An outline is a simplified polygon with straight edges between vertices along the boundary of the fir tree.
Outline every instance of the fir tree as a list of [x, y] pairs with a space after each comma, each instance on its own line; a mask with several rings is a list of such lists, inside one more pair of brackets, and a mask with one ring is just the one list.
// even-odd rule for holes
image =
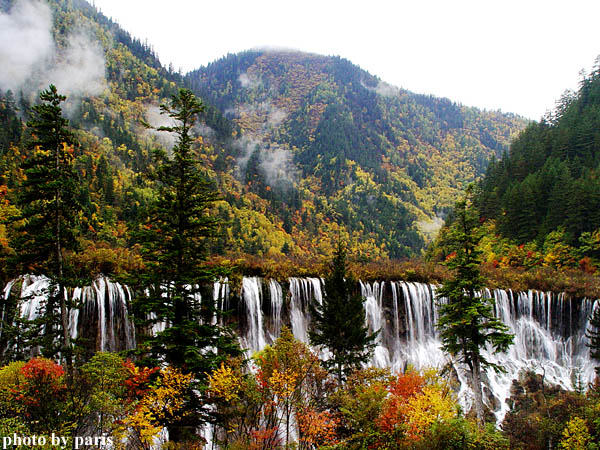
[[47, 276], [50, 280], [44, 312], [38, 323], [43, 330], [43, 338], [38, 342], [45, 356], [53, 356], [61, 349], [56, 344], [58, 335], [62, 330], [62, 355], [70, 367], [71, 344], [68, 326], [68, 302], [66, 289], [74, 284], [73, 278], [64, 258], [64, 254], [77, 248], [77, 218], [81, 208], [77, 202], [79, 185], [78, 177], [74, 169], [74, 137], [68, 128], [68, 120], [62, 116], [61, 104], [67, 98], [59, 93], [53, 84], [39, 95], [42, 103], [32, 107], [33, 117], [27, 124], [32, 136], [28, 146], [31, 152], [22, 165], [25, 174], [17, 204], [21, 208], [20, 224], [15, 244], [16, 255], [14, 262], [20, 273], [32, 273]]
[[[155, 169], [151, 176], [157, 184], [156, 198], [148, 212], [148, 217], [138, 234], [146, 267], [140, 279], [145, 295], [139, 295], [135, 303], [136, 312], [148, 320], [145, 324], [164, 323], [166, 328], [142, 343], [141, 350], [145, 355], [147, 364], [167, 363], [195, 376], [197, 388], [205, 382], [206, 376], [229, 356], [239, 354], [239, 348], [232, 332], [214, 323], [213, 319], [218, 313], [211, 294], [203, 288], [210, 287], [220, 273], [205, 264], [209, 241], [216, 233], [219, 223], [209, 212], [219, 196], [211, 187], [198, 161], [198, 153], [191, 132], [204, 105], [187, 89], [180, 89], [168, 104], [161, 105], [161, 112], [174, 119], [174, 126], [158, 127], [159, 131], [173, 133], [177, 140], [170, 154], [161, 149], [154, 151]], [[181, 441], [183, 430], [193, 430], [203, 418], [197, 390], [189, 390], [186, 409], [190, 412], [183, 421], [168, 424], [171, 441]]]
[[202, 288], [215, 280], [219, 273], [205, 265], [209, 240], [215, 233], [220, 223], [210, 215], [210, 209], [219, 196], [212, 188], [198, 162], [198, 156], [191, 131], [204, 106], [189, 90], [181, 89], [168, 105], [161, 105], [161, 112], [174, 119], [176, 124], [170, 127], [159, 127], [160, 131], [174, 133], [177, 139], [170, 156], [163, 149], [154, 152], [155, 170], [151, 177], [157, 182], [157, 196], [148, 213], [148, 217], [139, 234], [146, 270], [142, 277], [142, 284], [146, 289], [147, 294], [139, 297], [136, 308], [146, 317], [153, 316], [152, 322], [168, 323], [167, 328], [148, 341], [151, 358], [156, 362], [164, 361], [194, 375], [200, 380], [229, 354], [238, 352], [233, 336], [212, 322], [216, 309], [211, 295], [200, 296]]
[[489, 344], [497, 351], [506, 351], [513, 341], [513, 336], [508, 331], [508, 327], [493, 315], [493, 299], [484, 297], [481, 293], [484, 286], [484, 280], [480, 272], [480, 252], [476, 249], [480, 238], [477, 230], [478, 216], [471, 204], [472, 187], [469, 187], [465, 198], [456, 204], [454, 212], [454, 221], [448, 232], [450, 240], [454, 245], [454, 251], [447, 263], [448, 267], [454, 270], [454, 276], [444, 282], [436, 294], [441, 302], [440, 315], [437, 325], [440, 331], [444, 350], [454, 356], [459, 356], [461, 361], [468, 366], [471, 376], [476, 414], [481, 425], [484, 421], [482, 393], [481, 370], [486, 367], [492, 367], [497, 370], [502, 370], [488, 361], [481, 351]]
[[[589, 343], [587, 344], [590, 349], [590, 354], [591, 358], [596, 360], [596, 361], [600, 362], [600, 304], [596, 305], [590, 318], [590, 328], [586, 331], [586, 335], [589, 339]], [[598, 376], [600, 376], [600, 364], [595, 369]]]
[[329, 370], [333, 369], [340, 383], [344, 380], [349, 373], [368, 361], [375, 346], [374, 342], [378, 332], [370, 333], [366, 324], [365, 313], [361, 296], [352, 291], [356, 283], [347, 272], [346, 261], [346, 247], [340, 240], [334, 255], [330, 272], [324, 283], [324, 292], [322, 304], [313, 304], [313, 322], [314, 330], [309, 333], [311, 345], [326, 347], [332, 356], [323, 363]]

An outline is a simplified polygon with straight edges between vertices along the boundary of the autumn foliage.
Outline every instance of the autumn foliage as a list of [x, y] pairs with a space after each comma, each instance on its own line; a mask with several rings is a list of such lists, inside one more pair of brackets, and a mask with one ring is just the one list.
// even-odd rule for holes
[[57, 424], [59, 419], [57, 416], [63, 408], [67, 393], [67, 385], [64, 378], [64, 370], [62, 366], [49, 359], [39, 357], [32, 359], [21, 368], [22, 383], [14, 389], [14, 399], [24, 407], [24, 415], [34, 426], [38, 431], [49, 431]]

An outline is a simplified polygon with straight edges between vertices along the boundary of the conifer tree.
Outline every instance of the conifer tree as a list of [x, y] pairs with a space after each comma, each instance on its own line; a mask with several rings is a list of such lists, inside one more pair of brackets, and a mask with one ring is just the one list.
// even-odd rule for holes
[[166, 151], [159, 149], [154, 152], [155, 169], [152, 175], [157, 184], [157, 195], [148, 213], [148, 217], [139, 234], [146, 268], [141, 281], [147, 293], [138, 299], [137, 308], [145, 317], [152, 316], [152, 322], [162, 322], [167, 324], [167, 328], [148, 341], [151, 356], [155, 362], [164, 361], [200, 378], [218, 366], [219, 361], [237, 350], [234, 337], [211, 321], [216, 311], [212, 295], [201, 297], [201, 291], [204, 286], [212, 283], [219, 274], [205, 265], [209, 240], [215, 233], [220, 223], [210, 215], [210, 210], [219, 195], [212, 189], [199, 164], [197, 151], [193, 147], [194, 140], [191, 131], [204, 106], [188, 89], [182, 89], [172, 99], [170, 103], [161, 105], [161, 112], [174, 119], [175, 125], [168, 127], [158, 127], [159, 131], [174, 133], [177, 140], [169, 155]]
[[198, 395], [206, 381], [206, 374], [210, 373], [228, 357], [241, 353], [231, 330], [219, 326], [213, 319], [218, 312], [212, 294], [206, 287], [212, 288], [214, 280], [222, 273], [207, 266], [206, 260], [209, 241], [216, 233], [219, 223], [209, 212], [219, 196], [212, 188], [200, 164], [192, 131], [198, 116], [203, 110], [203, 104], [187, 89], [180, 89], [168, 104], [160, 105], [161, 112], [174, 120], [174, 125], [160, 127], [156, 130], [175, 134], [176, 142], [169, 153], [161, 149], [154, 151], [154, 170], [151, 177], [157, 184], [156, 198], [148, 210], [147, 218], [138, 235], [145, 264], [145, 269], [139, 279], [144, 294], [139, 295], [134, 305], [136, 313], [148, 327], [159, 322], [166, 328], [142, 342], [140, 348], [146, 358], [142, 363], [155, 365], [165, 363], [176, 367], [186, 374], [191, 373], [196, 381], [186, 394], [186, 415], [168, 423], [170, 440], [178, 442], [194, 438], [194, 431], [206, 418]]
[[[590, 328], [586, 331], [586, 335], [589, 339], [589, 343], [587, 344], [590, 349], [590, 357], [600, 363], [600, 305], [596, 305], [590, 318]], [[600, 364], [595, 369], [598, 376], [600, 376]]]
[[[33, 117], [27, 124], [31, 132], [31, 139], [28, 145], [31, 153], [22, 166], [25, 176], [21, 186], [18, 202], [21, 212], [17, 238], [14, 247], [16, 251], [14, 263], [21, 273], [30, 273], [48, 276], [50, 283], [44, 313], [39, 322], [44, 331], [40, 344], [45, 356], [54, 356], [59, 349], [70, 367], [71, 345], [68, 327], [68, 301], [66, 289], [74, 284], [63, 253], [77, 249], [78, 215], [81, 208], [77, 201], [79, 185], [78, 177], [74, 169], [74, 136], [68, 128], [68, 120], [62, 116], [61, 104], [67, 98], [59, 94], [53, 84], [39, 95], [42, 102], [32, 107]], [[62, 349], [56, 345], [57, 340], [62, 340]], [[56, 339], [61, 330], [63, 339]]]
[[323, 363], [327, 368], [334, 371], [340, 383], [344, 380], [349, 373], [368, 361], [375, 346], [374, 342], [379, 330], [374, 333], [369, 333], [363, 303], [361, 296], [353, 291], [356, 282], [347, 271], [346, 258], [347, 253], [345, 245], [339, 240], [332, 262], [330, 273], [325, 279], [323, 300], [321, 304], [313, 304], [314, 328], [309, 334], [310, 341], [312, 345], [325, 347], [332, 356]]
[[497, 370], [502, 369], [488, 361], [481, 351], [489, 344], [497, 351], [506, 351], [513, 341], [513, 335], [508, 332], [508, 327], [493, 315], [493, 299], [484, 297], [481, 292], [484, 286], [484, 280], [480, 272], [480, 252], [476, 249], [480, 238], [477, 227], [478, 216], [471, 203], [472, 186], [467, 189], [466, 197], [457, 203], [454, 210], [454, 220], [448, 232], [449, 238], [454, 247], [454, 251], [447, 263], [448, 267], [454, 271], [454, 276], [445, 281], [436, 294], [441, 301], [440, 314], [437, 325], [439, 329], [443, 344], [442, 348], [453, 356], [459, 356], [460, 360], [468, 366], [471, 376], [476, 414], [480, 425], [484, 422], [482, 391], [481, 370], [486, 367], [492, 367]]

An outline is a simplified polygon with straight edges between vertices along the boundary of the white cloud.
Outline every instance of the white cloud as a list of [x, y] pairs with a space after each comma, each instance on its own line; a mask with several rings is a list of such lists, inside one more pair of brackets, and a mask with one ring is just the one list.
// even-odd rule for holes
[[294, 184], [297, 178], [298, 171], [293, 162], [293, 155], [291, 151], [280, 148], [275, 148], [261, 151], [260, 156], [260, 167], [268, 184], [275, 187], [286, 187], [286, 184]]
[[238, 78], [238, 80], [243, 88], [250, 89], [254, 89], [260, 86], [262, 81], [255, 76], [247, 73], [242, 73]]
[[0, 67], [0, 88], [6, 90], [10, 89], [15, 91], [21, 88], [25, 82], [46, 66], [54, 57], [55, 47], [51, 33], [52, 21], [52, 14], [48, 5], [39, 1], [18, 1], [8, 13], [0, 13]]
[[161, 114], [161, 111], [159, 107], [155, 105], [148, 105], [146, 108], [145, 119], [152, 128], [145, 129], [144, 134], [147, 136], [154, 136], [165, 148], [170, 149], [173, 147], [177, 140], [177, 136], [174, 132], [160, 131], [153, 128], [164, 127], [172, 127], [176, 125], [175, 121], [172, 118], [165, 114]]
[[0, 13], [0, 88], [4, 90], [21, 91], [27, 96], [35, 97], [40, 90], [44, 89], [50, 84], [55, 84], [60, 94], [68, 96], [67, 112], [80, 101], [80, 96], [99, 95], [106, 87], [104, 53], [95, 35], [89, 30], [79, 27], [66, 37], [66, 45], [61, 48], [57, 47], [52, 34], [52, 12], [46, 3], [36, 0], [18, 0], [8, 13]]

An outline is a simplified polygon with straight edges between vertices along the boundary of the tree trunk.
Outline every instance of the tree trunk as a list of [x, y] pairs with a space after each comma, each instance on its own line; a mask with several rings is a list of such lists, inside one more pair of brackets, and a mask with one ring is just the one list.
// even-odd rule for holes
[[484, 412], [482, 396], [481, 370], [481, 366], [479, 356], [475, 355], [472, 361], [472, 368], [471, 372], [472, 378], [472, 387], [474, 394], [474, 404], [478, 425], [483, 428], [484, 422]]
[[[61, 203], [62, 201], [60, 188], [56, 191], [55, 220], [55, 232], [56, 254], [55, 254], [57, 269], [59, 295], [61, 320], [63, 335], [63, 347], [62, 352], [69, 377], [71, 373], [71, 348], [70, 335], [68, 326], [67, 295], [63, 278], [63, 266], [61, 242]], [[57, 147], [56, 152], [56, 171], [60, 174], [60, 163], [59, 150]]]

